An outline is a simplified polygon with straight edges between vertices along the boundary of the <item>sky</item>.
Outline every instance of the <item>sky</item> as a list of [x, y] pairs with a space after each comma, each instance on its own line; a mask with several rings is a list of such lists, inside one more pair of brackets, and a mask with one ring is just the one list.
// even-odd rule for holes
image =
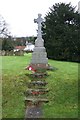
[[72, 6], [76, 6], [76, 8], [78, 8], [78, 4], [79, 0], [0, 0], [0, 16], [1, 14], [8, 25], [9, 30], [11, 33], [13, 37], [21, 37], [32, 36], [36, 36], [37, 34], [37, 25], [38, 24], [34, 23], [34, 18], [35, 20], [38, 16], [38, 13], [41, 13], [42, 14], [42, 18], [44, 18], [44, 17], [49, 10], [50, 7], [56, 3], [58, 3], [62, 2], [67, 3], [71, 2]]

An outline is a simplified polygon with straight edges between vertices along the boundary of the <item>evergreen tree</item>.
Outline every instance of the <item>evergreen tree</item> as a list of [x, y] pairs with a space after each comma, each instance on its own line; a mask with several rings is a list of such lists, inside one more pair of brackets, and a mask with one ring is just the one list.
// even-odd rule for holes
[[45, 17], [45, 22], [43, 24], [43, 35], [44, 35], [43, 37], [45, 41], [45, 45], [47, 49], [49, 59], [50, 58], [60, 60], [78, 61], [79, 61], [80, 41], [79, 42], [80, 36], [79, 34], [78, 34], [80, 30], [80, 16], [76, 10], [75, 12], [75, 7], [73, 7], [72, 8], [71, 3], [67, 4], [63, 3], [58, 3], [54, 5], [50, 8], [50, 13], [49, 11]]
[[7, 38], [4, 38], [2, 42], [2, 50], [6, 50], [5, 51], [9, 50], [9, 51], [14, 49], [14, 45], [13, 41], [11, 37]]

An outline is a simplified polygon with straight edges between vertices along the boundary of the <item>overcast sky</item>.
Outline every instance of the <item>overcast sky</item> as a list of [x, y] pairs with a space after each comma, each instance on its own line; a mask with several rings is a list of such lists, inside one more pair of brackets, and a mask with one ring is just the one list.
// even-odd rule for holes
[[35, 36], [37, 34], [36, 29], [37, 29], [37, 25], [38, 24], [34, 23], [34, 19], [37, 18], [38, 13], [41, 13], [43, 18], [44, 18], [44, 17], [46, 13], [47, 12], [49, 11], [49, 7], [53, 6], [52, 5], [56, 3], [63, 2], [67, 3], [71, 2], [72, 5], [78, 7], [78, 1], [80, 0], [0, 0], [0, 15], [2, 15], [7, 23], [9, 24], [9, 29], [12, 35], [15, 36], [30, 36], [34, 35]]

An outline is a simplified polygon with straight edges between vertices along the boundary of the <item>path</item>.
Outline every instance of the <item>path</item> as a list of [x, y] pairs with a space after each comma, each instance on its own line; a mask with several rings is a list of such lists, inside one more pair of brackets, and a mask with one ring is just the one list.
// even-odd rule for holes
[[38, 106], [39, 107], [33, 106], [31, 107], [29, 107], [27, 108], [25, 117], [26, 119], [25, 120], [28, 118], [41, 118], [43, 114], [42, 112], [42, 108]]

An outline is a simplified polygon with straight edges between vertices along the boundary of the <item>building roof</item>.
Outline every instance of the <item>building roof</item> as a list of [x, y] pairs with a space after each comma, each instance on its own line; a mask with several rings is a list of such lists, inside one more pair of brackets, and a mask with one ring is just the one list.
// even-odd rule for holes
[[23, 50], [26, 46], [16, 46], [15, 49]]

